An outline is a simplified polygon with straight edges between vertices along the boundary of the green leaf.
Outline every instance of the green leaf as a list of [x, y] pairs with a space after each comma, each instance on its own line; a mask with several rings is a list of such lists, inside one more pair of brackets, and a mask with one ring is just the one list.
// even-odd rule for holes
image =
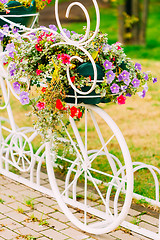
[[92, 54], [92, 58], [95, 60], [98, 54], [98, 51], [94, 51]]

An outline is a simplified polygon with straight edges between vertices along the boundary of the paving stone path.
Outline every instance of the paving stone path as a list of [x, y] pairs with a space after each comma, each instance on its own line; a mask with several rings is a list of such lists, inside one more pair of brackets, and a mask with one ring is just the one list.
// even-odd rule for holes
[[[120, 227], [114, 231], [110, 233], [101, 235], [93, 235], [83, 232], [75, 227], [66, 217], [63, 213], [54, 199], [50, 197], [21, 184], [0, 175], [0, 240], [14, 240], [21, 239], [34, 240], [32, 239], [43, 240], [49, 239], [58, 240], [95, 240], [93, 239], [102, 240], [147, 240], [148, 238], [144, 237]], [[139, 226], [147, 226], [147, 229], [157, 231], [158, 227], [158, 219], [154, 217], [147, 213], [143, 214], [139, 210], [131, 209], [127, 218], [130, 221], [134, 219], [139, 220]], [[45, 184], [46, 175], [44, 172], [43, 176], [44, 182]]]

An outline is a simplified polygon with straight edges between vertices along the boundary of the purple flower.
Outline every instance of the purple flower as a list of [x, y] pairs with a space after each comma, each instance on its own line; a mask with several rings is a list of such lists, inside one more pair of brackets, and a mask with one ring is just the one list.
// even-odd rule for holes
[[23, 91], [22, 93], [21, 91], [20, 97], [20, 101], [22, 105], [24, 105], [29, 104], [29, 100], [28, 93]]
[[146, 90], [145, 92], [144, 88], [142, 92], [138, 92], [139, 97], [144, 98], [146, 94]]
[[141, 81], [136, 78], [134, 78], [132, 82], [133, 87], [135, 88], [139, 87], [140, 83], [140, 82]]
[[18, 28], [15, 27], [15, 29], [14, 27], [12, 31], [14, 35], [15, 34], [18, 32]]
[[111, 70], [106, 73], [107, 79], [107, 83], [111, 84], [110, 83], [115, 79], [115, 73]]
[[148, 90], [148, 86], [147, 81], [143, 86], [143, 87], [146, 93]]
[[147, 82], [148, 78], [148, 74], [144, 73], [145, 74], [144, 78]]
[[8, 34], [9, 30], [9, 26], [6, 24], [4, 25], [3, 26], [3, 32], [4, 34]]
[[152, 79], [154, 84], [155, 83], [157, 82], [157, 78], [154, 78]]
[[13, 88], [16, 94], [20, 94], [20, 86], [21, 86], [18, 82], [14, 82], [13, 84]]
[[5, 4], [9, 1], [7, 0], [0, 0], [0, 2], [3, 4]]
[[131, 97], [133, 95], [130, 93], [126, 93], [127, 98], [128, 97]]
[[129, 79], [129, 77], [130, 73], [128, 71], [124, 70], [121, 74], [121, 75], [123, 79], [124, 80]]
[[107, 60], [106, 60], [103, 65], [104, 65], [106, 71], [107, 70], [112, 68], [112, 63]]
[[119, 93], [119, 91], [120, 87], [116, 84], [114, 82], [110, 88], [111, 92], [114, 93]]
[[127, 79], [124, 79], [124, 83], [128, 86], [131, 81], [129, 78], [125, 78]]
[[125, 86], [121, 86], [121, 90], [124, 91], [126, 91], [127, 87], [126, 84]]
[[11, 43], [7, 44], [7, 45], [5, 49], [7, 51], [8, 51], [10, 57], [13, 58], [14, 58], [14, 52], [16, 52], [15, 48], [14, 43]]
[[55, 25], [49, 25], [49, 28], [54, 31], [57, 32], [58, 29], [57, 28]]
[[68, 38], [72, 37], [71, 36], [70, 31], [64, 28], [63, 31]]
[[1, 31], [0, 34], [0, 41], [3, 41], [4, 35]]
[[142, 68], [140, 63], [136, 63], [135, 65], [135, 69], [141, 71]]
[[76, 34], [76, 32], [75, 31], [71, 31], [72, 34]]
[[16, 70], [16, 64], [13, 62], [11, 62], [9, 66], [9, 68], [10, 76], [14, 76], [14, 74]]
[[123, 80], [123, 78], [121, 74], [118, 76], [118, 80], [121, 81]]

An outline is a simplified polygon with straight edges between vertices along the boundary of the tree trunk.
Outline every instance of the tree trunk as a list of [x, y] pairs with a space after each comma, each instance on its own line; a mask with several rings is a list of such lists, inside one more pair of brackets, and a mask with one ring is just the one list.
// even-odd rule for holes
[[125, 5], [123, 4], [119, 5], [118, 6], [118, 38], [119, 42], [123, 43], [124, 45], [125, 41], [125, 30], [124, 21], [124, 17], [123, 13], [125, 12]]
[[139, 0], [132, 0], [132, 10], [131, 14], [132, 16], [134, 15], [137, 19], [138, 17], [139, 21], [135, 22], [132, 27], [131, 31], [132, 35], [131, 43], [134, 44], [139, 42], [139, 29], [140, 31], [139, 26], [140, 19], [139, 8]]
[[[146, 41], [146, 31], [148, 12], [149, 4], [149, 0], [139, 0], [123, 0], [123, 3], [119, 4], [118, 7], [118, 23], [119, 27], [118, 32], [118, 40], [124, 44], [138, 44], [144, 45]], [[142, 4], [142, 11], [140, 7]]]
[[149, 0], [143, 0], [143, 7], [141, 21], [139, 36], [139, 42], [140, 44], [145, 45], [146, 41], [146, 33], [147, 21], [149, 6]]

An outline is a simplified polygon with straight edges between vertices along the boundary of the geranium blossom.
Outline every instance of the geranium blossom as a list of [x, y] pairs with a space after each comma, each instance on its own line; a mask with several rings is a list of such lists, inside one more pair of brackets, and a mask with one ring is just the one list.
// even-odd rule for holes
[[56, 108], [60, 110], [64, 109], [63, 108], [63, 105], [60, 99], [57, 99], [56, 104]]
[[36, 105], [36, 107], [39, 109], [37, 110], [41, 110], [44, 109], [46, 104], [44, 103], [46, 102], [43, 102], [39, 101]]
[[39, 76], [42, 72], [42, 70], [37, 69], [36, 72], [37, 76]]

